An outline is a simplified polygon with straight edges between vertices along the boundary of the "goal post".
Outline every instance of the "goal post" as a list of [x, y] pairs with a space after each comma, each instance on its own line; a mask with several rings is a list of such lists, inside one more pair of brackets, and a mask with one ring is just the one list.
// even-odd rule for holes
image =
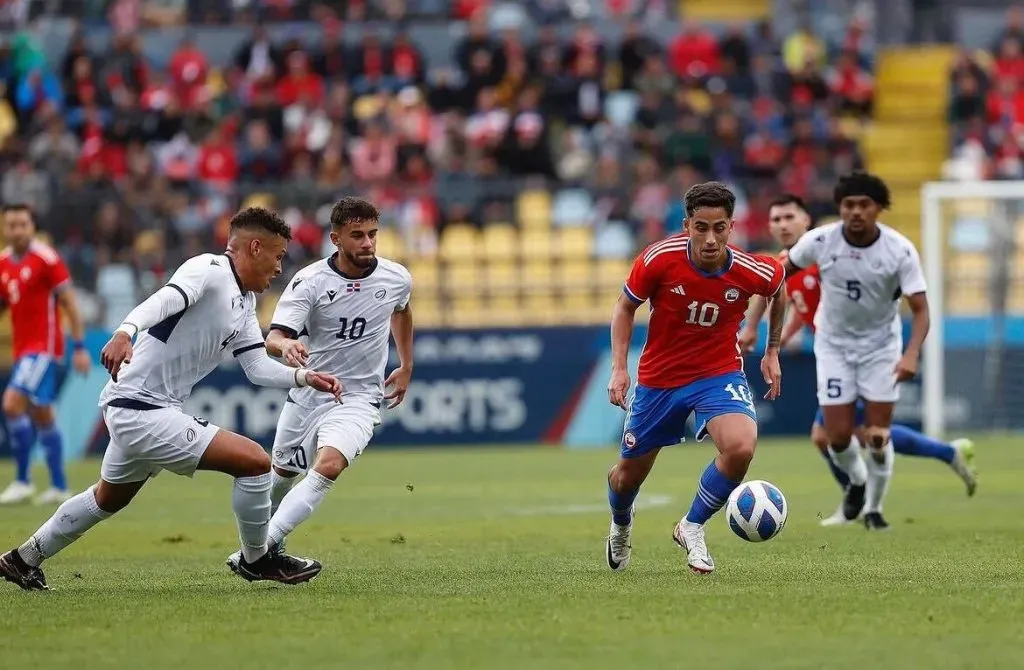
[[1024, 181], [983, 181], [979, 182], [928, 182], [921, 189], [921, 251], [933, 323], [923, 350], [921, 416], [925, 432], [939, 438], [954, 430], [968, 432], [1024, 430], [1024, 408], [1015, 408], [1012, 402], [1024, 392], [1024, 342], [1021, 337], [1021, 326], [1024, 322]]

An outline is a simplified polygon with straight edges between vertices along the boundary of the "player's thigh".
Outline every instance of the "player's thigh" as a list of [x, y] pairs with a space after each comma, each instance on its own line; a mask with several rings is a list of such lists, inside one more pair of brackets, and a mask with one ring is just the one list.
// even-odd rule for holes
[[55, 416], [53, 404], [39, 405], [32, 404], [29, 408], [28, 412], [33, 424], [37, 426], [52, 426], [55, 422]]
[[2, 402], [4, 414], [10, 417], [23, 415], [30, 409], [30, 400], [23, 390], [12, 385], [10, 385], [4, 390]]
[[677, 444], [683, 439], [687, 419], [693, 408], [687, 404], [684, 389], [659, 389], [637, 385], [630, 399], [620, 447], [620, 455], [622, 459], [638, 458], [666, 446]]
[[814, 349], [816, 360], [816, 374], [818, 403], [823, 409], [829, 406], [854, 404], [858, 397], [858, 371], [854, 360], [850, 358], [849, 352], [822, 341], [816, 341]]
[[[753, 449], [757, 434], [757, 419], [754, 399], [746, 378], [742, 371], [713, 377], [690, 386], [691, 402], [694, 408], [696, 440], [701, 441], [710, 436], [721, 451], [742, 448]], [[742, 445], [736, 441], [741, 439]]]
[[269, 473], [271, 466], [271, 458], [259, 444], [247, 437], [222, 429], [217, 429], [202, 455], [196, 469], [217, 471], [236, 477], [253, 477]]
[[822, 407], [825, 430], [829, 445], [844, 445], [849, 443], [857, 426], [856, 417], [856, 407], [855, 403], [844, 405], [828, 405]]
[[272, 451], [272, 460], [274, 468], [281, 471], [299, 474], [304, 473], [312, 465], [315, 454], [315, 449], [311, 432], [311, 424], [317, 419], [312, 413], [293, 402], [285, 402], [278, 420]]
[[380, 423], [379, 410], [367, 402], [361, 402], [350, 399], [343, 404], [335, 406], [321, 419], [316, 432], [316, 442], [317, 452], [315, 469], [321, 474], [334, 480], [343, 470], [352, 465], [363, 452], [372, 438], [374, 427]]

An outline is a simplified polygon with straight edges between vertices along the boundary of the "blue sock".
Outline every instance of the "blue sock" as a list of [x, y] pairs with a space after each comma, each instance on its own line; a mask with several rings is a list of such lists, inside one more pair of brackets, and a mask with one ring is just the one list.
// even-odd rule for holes
[[12, 456], [16, 465], [16, 480], [23, 483], [29, 483], [29, 472], [32, 450], [35, 440], [35, 432], [31, 421], [26, 414], [13, 417], [7, 417], [7, 425], [11, 446]]
[[609, 484], [608, 491], [608, 499], [612, 512], [612, 517], [615, 524], [622, 526], [628, 525], [632, 519], [632, 506], [639, 492], [639, 489], [622, 493], [615, 492]]
[[720, 509], [724, 506], [731, 492], [740, 484], [729, 479], [718, 470], [716, 463], [713, 461], [707, 466], [700, 479], [697, 492], [685, 519], [692, 523], [704, 524]]
[[836, 481], [844, 491], [849, 484], [849, 477], [844, 471], [835, 464], [827, 450], [822, 450], [818, 449], [819, 453], [823, 456], [828, 465], [832, 475]]
[[948, 464], [953, 462], [956, 453], [954, 447], [947, 443], [930, 438], [905, 426], [899, 425], [893, 425], [891, 429], [891, 435], [895, 452], [899, 454], [931, 458], [943, 461]]
[[50, 474], [52, 487], [62, 491], [67, 490], [67, 481], [64, 467], [62, 435], [56, 425], [52, 425], [39, 428], [39, 439], [43, 447], [46, 461]]

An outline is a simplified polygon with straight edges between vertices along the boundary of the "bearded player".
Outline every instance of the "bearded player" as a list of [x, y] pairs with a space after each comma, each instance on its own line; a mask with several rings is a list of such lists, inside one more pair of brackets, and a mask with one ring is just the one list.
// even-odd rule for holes
[[[770, 387], [765, 397], [774, 401], [782, 388], [778, 353], [785, 313], [784, 270], [775, 258], [747, 254], [729, 246], [736, 197], [722, 183], [710, 182], [693, 186], [684, 196], [685, 232], [650, 245], [636, 260], [614, 311], [611, 326], [613, 368], [608, 390], [610, 402], [627, 410], [619, 460], [608, 474], [608, 493], [612, 519], [606, 545], [606, 561], [611, 570], [625, 570], [630, 560], [634, 501], [661, 448], [681, 442], [689, 414], [695, 413], [697, 441], [711, 437], [719, 453], [701, 475], [692, 505], [673, 531], [673, 540], [687, 553], [688, 566], [696, 573], [710, 573], [716, 568], [705, 542], [704, 524], [720, 509], [745, 476], [756, 447], [758, 429], [754, 401], [745, 376], [737, 336], [749, 298], [757, 294], [769, 299], [770, 336], [760, 370]], [[638, 384], [629, 400], [628, 352], [636, 309], [649, 299], [652, 308], [649, 334], [639, 361]]]
[[[975, 493], [977, 482], [973, 466], [974, 448], [970, 440], [963, 438], [948, 443], [932, 439], [903, 425], [894, 424], [891, 431], [893, 447], [896, 454], [935, 459], [946, 463], [964, 483], [969, 497]], [[814, 320], [821, 297], [820, 277], [816, 264], [787, 278], [786, 289], [792, 308], [782, 335], [782, 347], [786, 346], [805, 326], [814, 331]], [[772, 202], [769, 214], [770, 231], [775, 240], [788, 251], [814, 224], [802, 199], [795, 195], [783, 194]], [[849, 485], [849, 478], [830, 458], [822, 413], [819, 408], [811, 428], [811, 439], [827, 463], [834, 478], [844, 492]], [[757, 326], [767, 306], [764, 300], [756, 297], [752, 301], [746, 324], [740, 335], [740, 344], [747, 351], [751, 351], [757, 340]], [[856, 447], [866, 444], [863, 425], [863, 403], [857, 403], [857, 426], [852, 439]], [[830, 526], [848, 523], [840, 507], [834, 514], [822, 520], [821, 525]]]
[[51, 483], [50, 488], [34, 499], [37, 504], [59, 504], [70, 497], [63, 459], [63, 439], [55, 420], [53, 405], [59, 390], [65, 347], [59, 308], [68, 316], [74, 348], [72, 362], [76, 372], [87, 374], [92, 363], [84, 344], [84, 328], [67, 268], [55, 250], [35, 239], [36, 228], [32, 212], [25, 204], [6, 204], [3, 209], [4, 236], [9, 245], [0, 255], [0, 299], [4, 308], [10, 308], [13, 334], [14, 364], [10, 382], [3, 396], [3, 406], [16, 472], [14, 481], [0, 494], [0, 504], [16, 504], [32, 499], [36, 490], [29, 478], [32, 449], [37, 438], [42, 445]]

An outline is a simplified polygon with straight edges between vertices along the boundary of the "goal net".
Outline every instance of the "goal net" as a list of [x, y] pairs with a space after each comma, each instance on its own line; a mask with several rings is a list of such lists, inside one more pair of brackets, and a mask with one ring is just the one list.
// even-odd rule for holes
[[936, 182], [925, 184], [922, 190], [922, 255], [931, 306], [932, 326], [923, 354], [921, 416], [926, 433], [936, 436], [987, 431], [1024, 430], [1024, 407], [1018, 400], [1024, 396], [1024, 181], [993, 182]]

